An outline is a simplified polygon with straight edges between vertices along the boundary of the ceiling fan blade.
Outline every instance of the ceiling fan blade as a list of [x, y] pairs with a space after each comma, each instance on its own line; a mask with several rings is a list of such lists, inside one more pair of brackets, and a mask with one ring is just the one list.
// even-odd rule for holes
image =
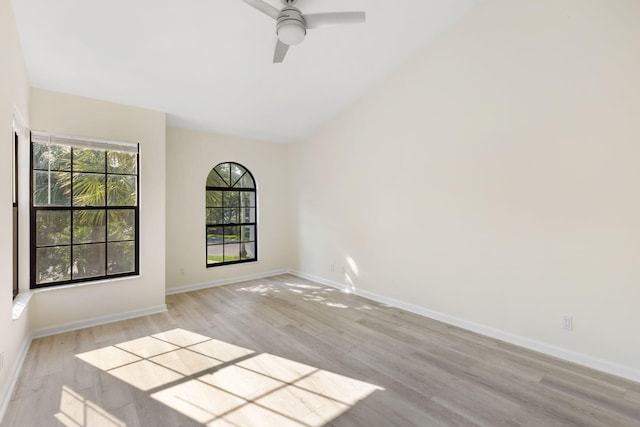
[[242, 0], [246, 3], [252, 6], [262, 12], [266, 14], [276, 20], [280, 12], [278, 9], [265, 2], [261, 0]]
[[307, 14], [303, 16], [306, 22], [306, 27], [309, 29], [321, 28], [344, 24], [351, 24], [364, 23], [366, 18], [365, 12], [337, 12], [333, 13], [325, 13]]
[[273, 63], [282, 63], [285, 57], [289, 47], [290, 46], [284, 43], [283, 43], [278, 39], [275, 50], [273, 59]]

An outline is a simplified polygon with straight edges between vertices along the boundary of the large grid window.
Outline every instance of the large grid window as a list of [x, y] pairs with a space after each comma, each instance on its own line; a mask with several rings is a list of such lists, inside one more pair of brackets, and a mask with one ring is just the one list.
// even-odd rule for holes
[[138, 230], [138, 145], [58, 136], [37, 132], [31, 132], [31, 287], [35, 288], [138, 274], [139, 259]]
[[253, 176], [246, 168], [239, 164], [231, 162], [219, 163], [207, 176], [206, 187], [206, 266], [211, 267], [246, 262], [257, 261], [257, 225], [256, 188]]

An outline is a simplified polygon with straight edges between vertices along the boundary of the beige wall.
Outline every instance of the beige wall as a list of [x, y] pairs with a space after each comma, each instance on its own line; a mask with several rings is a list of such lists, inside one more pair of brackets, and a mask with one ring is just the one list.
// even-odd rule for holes
[[19, 320], [12, 320], [12, 284], [13, 270], [12, 257], [13, 247], [12, 243], [13, 223], [11, 206], [12, 198], [11, 180], [12, 168], [12, 149], [13, 135], [12, 124], [15, 106], [24, 119], [28, 119], [29, 86], [22, 53], [15, 23], [11, 0], [0, 0], [0, 171], [0, 205], [0, 353], [3, 353], [3, 366], [0, 370], [0, 417], [7, 394], [7, 389], [22, 346], [28, 335], [28, 316], [27, 312]]
[[79, 286], [36, 293], [30, 303], [32, 330], [48, 329], [56, 326], [85, 321], [96, 318], [149, 309], [164, 305], [165, 285], [164, 269], [165, 259], [165, 181], [166, 177], [165, 158], [165, 113], [32, 88], [30, 104], [31, 128], [48, 132], [134, 142], [140, 143], [140, 277], [83, 286]]
[[[340, 283], [353, 282], [356, 289], [404, 302], [485, 328], [619, 367], [640, 379], [640, 341], [638, 337], [640, 289], [640, 166], [640, 3], [633, 0], [545, 0], [533, 2], [487, 1], [335, 120], [310, 141], [290, 147], [291, 266], [304, 273]], [[561, 314], [573, 315], [574, 332], [559, 329]]]
[[[261, 275], [287, 268], [287, 220], [286, 197], [287, 147], [280, 144], [253, 141], [175, 128], [167, 128], [167, 257], [166, 274], [168, 290], [183, 286], [216, 283], [234, 278]], [[207, 268], [205, 262], [205, 182], [210, 170], [220, 162], [233, 161], [241, 164], [250, 170], [256, 181], [258, 196], [258, 262]]]

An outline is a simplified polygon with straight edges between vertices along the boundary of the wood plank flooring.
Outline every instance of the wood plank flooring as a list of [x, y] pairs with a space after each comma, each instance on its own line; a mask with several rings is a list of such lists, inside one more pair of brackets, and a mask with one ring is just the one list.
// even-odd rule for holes
[[167, 297], [168, 312], [33, 340], [2, 426], [130, 426], [340, 426], [604, 426], [609, 427], [640, 426], [640, 384], [581, 367], [291, 276], [280, 276]]

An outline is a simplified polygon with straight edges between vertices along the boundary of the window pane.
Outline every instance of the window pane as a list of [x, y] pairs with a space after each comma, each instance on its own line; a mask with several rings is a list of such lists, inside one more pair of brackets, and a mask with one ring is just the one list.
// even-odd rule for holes
[[239, 210], [237, 209], [225, 209], [227, 208], [223, 209], [223, 223], [227, 224], [234, 223], [238, 223], [238, 218]]
[[130, 272], [135, 272], [135, 241], [130, 241], [128, 242], [123, 242], [107, 243], [107, 256], [108, 274], [118, 274]]
[[18, 135], [14, 131], [14, 142], [12, 146], [12, 205], [17, 208], [18, 198], [18, 192], [19, 188], [18, 181]]
[[225, 186], [230, 186], [230, 164], [228, 163], [222, 163], [214, 168], [215, 172], [216, 170], [220, 176], [221, 176], [225, 183]]
[[36, 212], [36, 247], [46, 246], [50, 246], [70, 243], [70, 221], [71, 215], [70, 211], [42, 211], [40, 210]]
[[208, 208], [210, 209], [206, 209], [206, 220], [207, 224], [220, 224], [224, 223], [223, 214], [223, 209], [221, 208]]
[[224, 228], [222, 227], [207, 227], [207, 244], [219, 244], [223, 243], [223, 232]]
[[33, 206], [70, 206], [70, 201], [71, 175], [67, 172], [59, 172], [33, 171]]
[[135, 211], [132, 209], [116, 209], [108, 211], [108, 241], [131, 240], [135, 240]]
[[223, 245], [207, 245], [207, 264], [214, 264], [219, 263], [223, 261]]
[[36, 283], [39, 284], [60, 281], [70, 280], [70, 246], [61, 246], [59, 247], [54, 247], [40, 248], [36, 249]]
[[247, 241], [255, 241], [255, 226], [243, 226], [241, 227], [242, 231], [241, 240], [246, 242]]
[[225, 243], [235, 243], [240, 241], [240, 227], [236, 226], [232, 227], [224, 227], [224, 239]]
[[255, 213], [255, 208], [244, 208], [242, 209], [241, 210], [241, 223], [254, 223], [256, 222]]
[[232, 165], [231, 163], [231, 184], [232, 186], [236, 184], [241, 178], [244, 174], [246, 171], [243, 167], [237, 164], [233, 163]]
[[105, 176], [98, 174], [74, 174], [73, 179], [73, 206], [105, 206], [105, 184], [104, 182]]
[[224, 192], [223, 193], [223, 206], [227, 208], [235, 207], [239, 207], [240, 205], [240, 193], [236, 191], [226, 191]]
[[255, 258], [255, 242], [245, 242], [247, 243], [242, 243], [240, 252], [241, 258], [242, 259], [251, 259]]
[[206, 194], [206, 207], [222, 207], [222, 191], [207, 191]]
[[234, 186], [234, 188], [255, 188], [255, 184], [249, 173], [247, 172]]
[[207, 178], [206, 186], [211, 187], [228, 187], [229, 185], [223, 179], [223, 178], [218, 175], [215, 170], [211, 170]]
[[241, 192], [240, 194], [241, 206], [242, 207], [255, 207], [255, 192]]
[[71, 151], [69, 146], [62, 146], [53, 144], [49, 145], [45, 144], [33, 143], [33, 168], [36, 169], [62, 171], [69, 171], [71, 168]]
[[112, 151], [107, 153], [107, 173], [124, 174], [137, 174], [137, 155], [134, 153], [116, 152]]
[[240, 244], [225, 244], [224, 247], [224, 261], [226, 262], [231, 261], [235, 261], [240, 259]]
[[104, 242], [105, 240], [106, 220], [106, 210], [80, 210], [73, 213], [73, 244], [85, 243]]
[[105, 172], [105, 150], [97, 150], [85, 148], [73, 148], [73, 165], [74, 171], [89, 172]]
[[105, 274], [105, 243], [100, 243], [98, 244], [91, 244], [74, 246], [73, 253], [73, 279], [81, 279], [93, 277], [104, 276]]
[[108, 190], [107, 198], [109, 206], [135, 206], [137, 198], [137, 177], [133, 176], [109, 175], [107, 181], [107, 192]]

